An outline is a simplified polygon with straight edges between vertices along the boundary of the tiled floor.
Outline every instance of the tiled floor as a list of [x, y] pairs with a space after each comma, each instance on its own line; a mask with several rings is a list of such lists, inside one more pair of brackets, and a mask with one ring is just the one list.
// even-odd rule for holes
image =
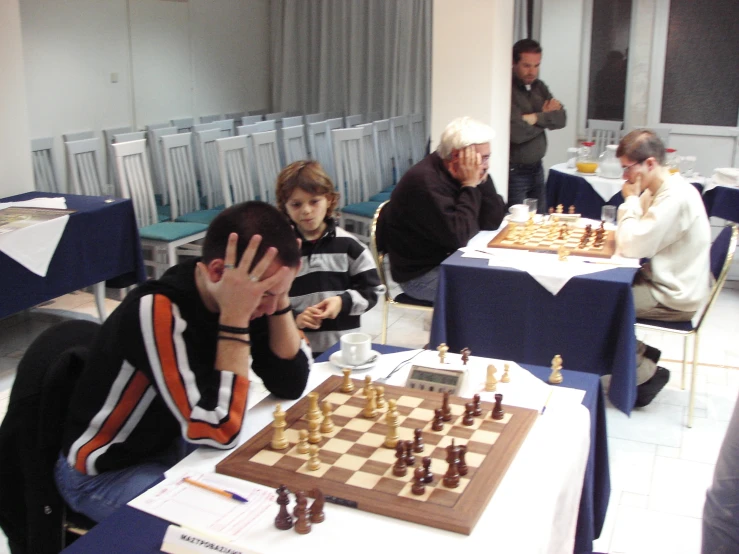
[[[673, 371], [669, 384], [648, 407], [635, 410], [630, 419], [609, 405], [607, 418], [612, 488], [611, 500], [603, 532], [593, 547], [596, 552], [631, 554], [661, 552], [676, 554], [696, 554], [700, 552], [701, 518], [706, 489], [711, 482], [715, 461], [739, 392], [739, 343], [736, 339], [736, 327], [739, 310], [739, 283], [730, 281], [724, 289], [705, 324], [700, 346], [700, 365], [696, 383], [696, 408], [693, 429], [686, 428], [688, 392], [680, 390], [679, 373], [682, 344], [676, 337], [656, 334], [644, 337], [645, 341], [663, 350], [661, 364]], [[61, 298], [49, 305], [0, 320], [0, 419], [4, 415], [17, 364], [27, 346], [47, 327], [65, 317], [94, 318], [97, 312], [91, 295], [79, 292]], [[388, 343], [413, 348], [423, 347], [428, 341], [428, 325], [422, 312], [390, 308]], [[383, 307], [379, 305], [363, 317], [363, 330], [379, 340]], [[0, 540], [0, 554], [8, 554], [4, 540]], [[116, 303], [110, 300], [108, 309], [112, 310]]]

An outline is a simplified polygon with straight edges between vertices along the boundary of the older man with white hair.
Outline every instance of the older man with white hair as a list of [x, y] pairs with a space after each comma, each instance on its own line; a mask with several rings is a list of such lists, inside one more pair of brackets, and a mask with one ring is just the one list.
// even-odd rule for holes
[[490, 127], [469, 117], [461, 117], [452, 121], [442, 133], [438, 149], [431, 153], [405, 173], [392, 193], [390, 202], [382, 213], [380, 232], [390, 258], [392, 277], [408, 295], [416, 299], [431, 302], [435, 300], [440, 263], [458, 248], [465, 245], [478, 231], [498, 228], [506, 212], [505, 202], [497, 192], [488, 171], [491, 140], [495, 133]]

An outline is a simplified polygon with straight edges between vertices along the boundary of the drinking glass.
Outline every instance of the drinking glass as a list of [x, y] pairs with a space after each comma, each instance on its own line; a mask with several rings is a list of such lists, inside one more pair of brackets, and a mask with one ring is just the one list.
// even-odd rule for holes
[[528, 208], [529, 213], [537, 213], [538, 199], [534, 198], [525, 198], [524, 203]]
[[696, 160], [696, 156], [683, 156], [680, 162], [680, 170], [681, 174], [685, 177], [692, 177], [694, 173], [695, 166]]
[[603, 205], [601, 213], [601, 220], [609, 224], [614, 224], [616, 219], [616, 206], [610, 205]]

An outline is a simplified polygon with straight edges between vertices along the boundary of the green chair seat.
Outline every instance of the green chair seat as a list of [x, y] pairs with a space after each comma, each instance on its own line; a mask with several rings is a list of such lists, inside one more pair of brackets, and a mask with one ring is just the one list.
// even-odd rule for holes
[[223, 211], [223, 209], [215, 208], [208, 210], [202, 210], [188, 213], [177, 217], [175, 221], [180, 222], [197, 223], [209, 225], [213, 219]]
[[369, 200], [372, 202], [376, 202], [381, 203], [390, 200], [391, 195], [391, 191], [382, 191], [371, 196]]
[[139, 234], [142, 239], [156, 240], [169, 242], [207, 231], [207, 225], [197, 223], [175, 222], [162, 222], [156, 224], [150, 225], [139, 229]]
[[347, 205], [341, 208], [342, 213], [350, 214], [373, 219], [375, 212], [381, 203], [379, 202], [369, 202], [361, 202]]

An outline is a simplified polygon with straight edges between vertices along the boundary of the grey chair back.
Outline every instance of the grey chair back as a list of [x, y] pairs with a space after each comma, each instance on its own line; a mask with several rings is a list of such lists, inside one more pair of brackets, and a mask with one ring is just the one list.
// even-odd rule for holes
[[70, 172], [71, 192], [75, 194], [97, 196], [104, 195], [103, 186], [101, 156], [101, 144], [99, 138], [65, 142]]
[[44, 192], [60, 192], [59, 185], [57, 180], [53, 157], [53, 137], [46, 137], [31, 140], [32, 163], [33, 163], [35, 187], [37, 191]]
[[192, 144], [192, 138], [190, 133], [181, 133], [162, 137], [161, 142], [166, 181], [171, 200], [170, 207], [170, 216], [172, 221], [181, 215], [201, 210], [200, 199], [200, 194], [194, 168], [194, 160]]
[[218, 153], [219, 174], [225, 206], [228, 207], [234, 204], [256, 199], [257, 196], [251, 176], [250, 160], [248, 151], [250, 136], [240, 135], [235, 137], [223, 138], [216, 140], [216, 145]]

